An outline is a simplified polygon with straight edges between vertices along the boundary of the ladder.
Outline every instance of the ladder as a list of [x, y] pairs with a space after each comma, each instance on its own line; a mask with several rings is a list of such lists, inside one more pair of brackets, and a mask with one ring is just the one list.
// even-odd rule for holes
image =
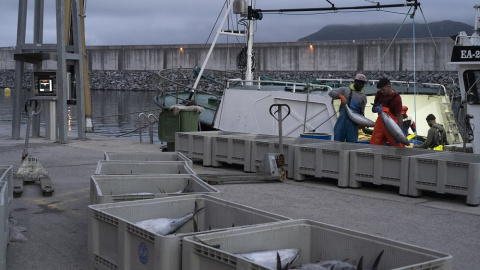
[[457, 123], [456, 123], [454, 114], [452, 108], [452, 101], [446, 91], [444, 91], [445, 95], [441, 97], [441, 100], [443, 108], [442, 112], [443, 116], [446, 121], [444, 124], [445, 129], [447, 133], [447, 137], [449, 144], [458, 144], [463, 143], [463, 140], [460, 133]]

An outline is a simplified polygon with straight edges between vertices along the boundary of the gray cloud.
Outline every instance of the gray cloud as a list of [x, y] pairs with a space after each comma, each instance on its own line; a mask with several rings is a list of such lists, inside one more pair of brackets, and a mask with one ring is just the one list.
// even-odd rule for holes
[[[168, 0], [127, 0], [105, 1], [98, 0], [92, 1], [87, 0], [86, 21], [86, 39], [87, 45], [138, 45], [161, 44], [204, 44], [225, 1], [219, 0], [180, 0], [176, 1]], [[327, 24], [356, 24], [393, 22], [402, 23], [408, 8], [397, 8], [386, 11], [352, 12], [339, 12], [335, 14], [265, 14], [263, 20], [257, 22], [255, 40], [259, 42], [286, 42], [293, 41], [317, 31]], [[428, 23], [443, 20], [453, 20], [470, 24], [474, 24], [474, 5], [479, 4], [479, 0], [464, 0], [460, 1], [444, 0], [419, 0], [422, 9], [416, 12], [415, 22], [424, 23], [423, 15]], [[15, 46], [16, 42], [18, 7], [18, 1], [6, 0], [0, 2], [0, 47]], [[266, 9], [329, 7], [328, 1], [314, 0], [280, 1], [275, 0], [257, 0], [255, 8]], [[56, 43], [55, 8], [55, 0], [46, 0], [45, 4], [44, 43]], [[329, 0], [338, 7], [362, 5], [372, 5], [372, 3], [362, 0]], [[27, 42], [32, 42], [33, 1], [29, 1], [29, 14], [27, 34]], [[382, 0], [382, 4], [402, 3], [402, 0]], [[228, 42], [237, 42], [234, 38], [230, 37]], [[224, 36], [219, 42], [227, 42]], [[471, 33], [471, 28], [465, 30]], [[406, 22], [413, 21], [408, 18]]]

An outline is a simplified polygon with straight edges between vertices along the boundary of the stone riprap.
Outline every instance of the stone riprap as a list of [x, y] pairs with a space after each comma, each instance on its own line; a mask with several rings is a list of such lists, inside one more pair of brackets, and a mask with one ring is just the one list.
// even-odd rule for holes
[[[144, 91], [157, 91], [163, 89], [176, 90], [176, 86], [166, 80], [162, 80], [159, 74], [170, 80], [179, 82], [187, 86], [193, 86], [195, 79], [195, 74], [192, 69], [172, 70], [154, 71], [89, 71], [89, 77], [90, 89], [95, 90], [121, 90]], [[268, 78], [272, 80], [305, 81], [309, 81], [321, 78], [333, 78], [350, 79], [355, 76], [355, 72], [341, 72], [333, 71], [329, 72], [309, 71], [268, 71], [255, 74], [255, 78], [261, 77], [263, 79]], [[241, 73], [212, 71], [208, 70], [204, 72], [205, 77], [201, 82], [198, 88], [210, 91], [215, 91], [222, 90], [225, 80], [229, 78], [241, 78]], [[440, 83], [445, 85], [449, 90], [453, 81], [458, 81], [456, 72], [417, 72], [415, 78], [418, 83]], [[361, 71], [370, 79], [376, 80], [381, 78], [386, 77], [392, 80], [405, 81], [414, 81], [414, 73], [410, 71], [400, 72], [377, 72]], [[15, 79], [15, 70], [0, 70], [0, 89], [7, 87], [14, 89]], [[31, 86], [31, 72], [25, 72], [23, 88], [28, 90]]]

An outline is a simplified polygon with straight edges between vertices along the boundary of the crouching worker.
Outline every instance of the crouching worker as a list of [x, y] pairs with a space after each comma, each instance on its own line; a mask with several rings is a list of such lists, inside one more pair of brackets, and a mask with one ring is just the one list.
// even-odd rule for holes
[[354, 79], [354, 83], [349, 86], [342, 87], [333, 90], [329, 92], [329, 96], [335, 99], [341, 99], [340, 114], [334, 127], [334, 141], [349, 142], [355, 143], [358, 139], [358, 132], [359, 126], [350, 119], [346, 110], [345, 106], [349, 106], [352, 111], [359, 114], [364, 115], [364, 112], [366, 104], [366, 97], [363, 89], [366, 82], [366, 76], [362, 74], [357, 74]]
[[436, 122], [436, 118], [433, 114], [429, 114], [426, 118], [427, 124], [431, 127], [428, 131], [427, 137], [425, 141], [420, 145], [416, 145], [413, 147], [418, 148], [432, 149], [434, 150], [443, 151], [444, 145], [448, 145], [447, 137], [446, 136], [446, 132], [443, 126], [444, 125], [438, 124]]
[[[379, 89], [375, 95], [374, 103], [372, 108], [372, 112], [380, 114], [383, 111], [393, 119], [399, 126], [401, 128], [403, 127], [402, 106], [402, 100], [399, 94], [393, 89], [392, 89], [390, 80], [386, 78], [383, 78], [378, 81], [377, 85], [377, 89]], [[372, 135], [371, 137], [370, 144], [375, 145], [386, 145], [387, 142], [392, 146], [406, 147], [402, 143], [398, 142], [387, 130], [384, 124], [381, 116], [379, 115], [376, 120]]]

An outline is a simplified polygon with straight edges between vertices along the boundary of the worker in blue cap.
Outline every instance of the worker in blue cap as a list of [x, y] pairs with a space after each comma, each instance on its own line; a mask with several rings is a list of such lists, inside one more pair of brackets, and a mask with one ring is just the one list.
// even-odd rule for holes
[[364, 112], [367, 100], [363, 89], [366, 82], [366, 76], [363, 74], [356, 74], [353, 84], [335, 89], [329, 92], [329, 96], [335, 99], [341, 99], [340, 114], [334, 127], [334, 141], [349, 142], [355, 143], [358, 139], [358, 132], [359, 126], [348, 117], [345, 106], [349, 106], [351, 110], [359, 114], [364, 115]]

